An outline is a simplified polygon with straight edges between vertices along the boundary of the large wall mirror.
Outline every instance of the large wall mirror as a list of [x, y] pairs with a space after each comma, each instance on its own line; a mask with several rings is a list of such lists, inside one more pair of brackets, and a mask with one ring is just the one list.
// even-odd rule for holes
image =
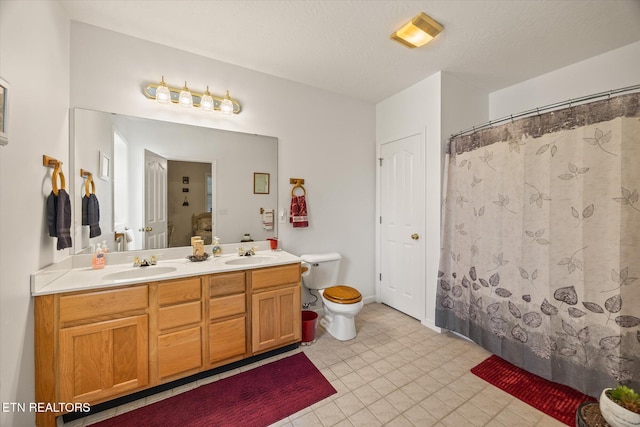
[[[276, 224], [264, 219], [262, 212], [277, 208], [277, 192], [272, 184], [270, 192], [256, 193], [254, 175], [257, 171], [268, 174], [272, 182], [277, 182], [277, 138], [227, 131], [75, 108], [72, 113], [71, 161], [73, 174], [70, 187], [72, 192], [74, 253], [87, 252], [93, 245], [105, 241], [111, 250], [136, 250], [188, 246], [192, 235], [200, 235], [209, 245], [213, 236], [219, 236], [221, 244], [239, 242], [249, 233], [254, 241], [276, 236]], [[92, 172], [95, 185], [95, 194], [99, 202], [101, 236], [90, 238], [88, 226], [82, 226], [82, 198], [85, 193], [85, 178], [80, 176], [80, 169]], [[109, 159], [109, 171], [104, 170], [104, 159]]]

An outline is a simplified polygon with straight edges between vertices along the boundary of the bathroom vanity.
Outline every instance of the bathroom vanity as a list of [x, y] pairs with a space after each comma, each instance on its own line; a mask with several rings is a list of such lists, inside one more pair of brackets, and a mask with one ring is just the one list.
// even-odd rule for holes
[[[60, 275], [53, 270], [39, 274], [59, 276], [40, 289], [34, 287], [36, 401], [54, 404], [58, 402], [96, 404], [183, 378], [299, 342], [301, 338], [301, 266], [299, 258], [285, 252], [271, 253], [265, 251], [266, 256], [241, 258], [235, 255], [212, 259], [199, 263], [191, 263], [183, 259], [162, 261], [141, 273], [127, 265], [108, 266], [103, 272], [84, 268], [71, 268]], [[55, 426], [55, 417], [64, 413], [64, 411], [36, 413], [37, 426]]]

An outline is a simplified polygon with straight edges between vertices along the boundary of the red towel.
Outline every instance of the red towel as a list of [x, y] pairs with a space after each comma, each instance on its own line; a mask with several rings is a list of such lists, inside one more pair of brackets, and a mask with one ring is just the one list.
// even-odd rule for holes
[[308, 227], [308, 216], [305, 196], [304, 195], [300, 196], [293, 196], [291, 200], [290, 215], [290, 223], [292, 223], [294, 228]]

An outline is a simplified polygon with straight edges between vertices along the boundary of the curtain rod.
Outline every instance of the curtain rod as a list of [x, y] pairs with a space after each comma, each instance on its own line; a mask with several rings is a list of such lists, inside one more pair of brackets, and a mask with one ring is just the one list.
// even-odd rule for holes
[[573, 104], [585, 102], [593, 99], [605, 97], [605, 96], [610, 97], [613, 95], [631, 91], [640, 90], [640, 84], [618, 89], [598, 93], [564, 101], [552, 104], [503, 117], [495, 120], [491, 120], [481, 125], [472, 127], [463, 131], [451, 135], [449, 139], [452, 139], [468, 133], [473, 133], [484, 128], [491, 127], [496, 124], [534, 114], [540, 114], [541, 112], [559, 108], [566, 105], [570, 106]]

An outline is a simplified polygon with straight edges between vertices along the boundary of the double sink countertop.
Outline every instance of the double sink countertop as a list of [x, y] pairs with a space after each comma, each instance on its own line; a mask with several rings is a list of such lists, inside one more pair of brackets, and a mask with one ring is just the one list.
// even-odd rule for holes
[[[219, 257], [212, 257], [200, 262], [192, 262], [187, 258], [191, 253], [191, 247], [151, 250], [106, 254], [106, 263], [105, 268], [97, 270], [92, 269], [91, 264], [92, 255], [73, 255], [59, 262], [46, 267], [31, 275], [31, 296], [36, 296], [67, 292], [106, 288], [117, 286], [189, 277], [224, 272], [267, 267], [302, 262], [299, 257], [282, 250], [273, 251], [269, 249], [269, 242], [253, 242], [252, 245], [258, 248], [253, 256], [238, 256], [237, 251], [238, 244], [222, 245], [223, 255]], [[154, 255], [158, 264], [144, 267], [133, 267], [133, 257], [149, 260]], [[205, 247], [209, 254], [211, 253], [211, 247]]]

